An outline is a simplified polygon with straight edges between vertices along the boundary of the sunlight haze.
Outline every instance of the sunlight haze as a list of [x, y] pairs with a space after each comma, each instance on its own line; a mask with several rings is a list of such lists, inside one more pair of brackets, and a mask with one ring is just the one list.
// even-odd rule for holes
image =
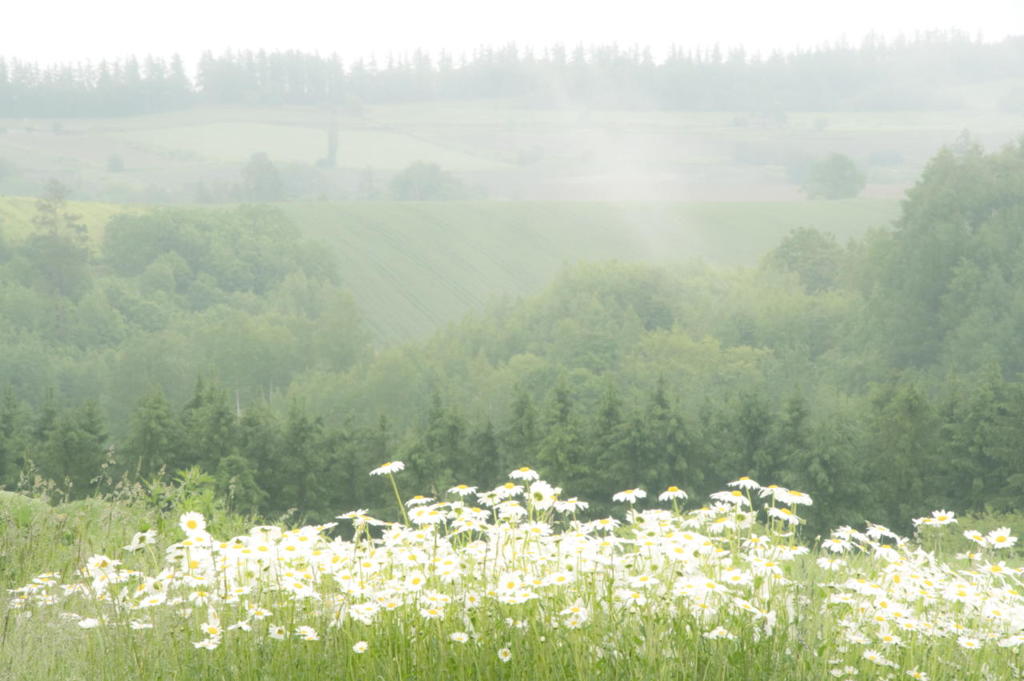
[[89, 3], [18, 3], [6, 8], [0, 31], [0, 55], [47, 62], [111, 59], [131, 54], [182, 55], [190, 63], [207, 48], [217, 53], [226, 49], [315, 50], [325, 54], [336, 53], [347, 60], [375, 56], [378, 60], [422, 48], [433, 54], [444, 50], [458, 57], [481, 46], [514, 43], [541, 49], [559, 42], [568, 46], [617, 43], [621, 46], [650, 46], [657, 59], [673, 44], [687, 48], [719, 46], [725, 50], [741, 46], [752, 52], [790, 51], [845, 40], [855, 45], [871, 31], [889, 37], [953, 28], [992, 42], [1024, 31], [1024, 14], [1016, 0], [984, 0], [968, 3], [952, 0], [895, 2], [880, 0], [851, 3], [792, 0], [771, 3], [730, 0], [715, 3], [642, 0], [628, 3], [569, 0], [555, 3], [532, 0], [506, 4], [468, 0], [446, 0], [430, 3], [390, 0], [373, 3], [328, 3], [312, 0], [290, 2], [284, 15], [281, 3], [228, 1], [215, 3], [187, 0], [156, 10], [157, 5], [121, 0], [99, 0]]

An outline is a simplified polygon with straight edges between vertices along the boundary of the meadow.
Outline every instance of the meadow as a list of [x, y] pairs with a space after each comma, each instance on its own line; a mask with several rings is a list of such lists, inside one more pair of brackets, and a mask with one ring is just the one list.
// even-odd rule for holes
[[[418, 160], [437, 164], [496, 199], [549, 200], [759, 201], [800, 199], [799, 182], [791, 176], [810, 161], [837, 151], [851, 156], [868, 174], [867, 198], [898, 198], [915, 180], [927, 159], [941, 146], [953, 144], [964, 130], [992, 149], [1010, 141], [1019, 133], [1020, 116], [1000, 110], [995, 102], [1015, 84], [1010, 82], [987, 94], [964, 93], [971, 105], [943, 111], [813, 111], [778, 113], [605, 110], [573, 106], [538, 110], [510, 100], [488, 100], [343, 106], [335, 110], [311, 106], [263, 107], [204, 106], [176, 112], [108, 118], [0, 119], [0, 194], [34, 194], [51, 175], [74, 187], [77, 198], [134, 201], [195, 201], [198, 183], [221, 190], [239, 181], [239, 170], [253, 153], [264, 152], [290, 177], [289, 188], [296, 198], [352, 199], [386, 191], [390, 176]], [[330, 126], [337, 125], [337, 168], [315, 167], [326, 156]]]
[[[916, 535], [907, 539], [880, 525], [836, 528], [827, 538], [801, 538], [798, 531], [814, 500], [798, 491], [739, 477], [700, 507], [675, 485], [659, 493], [630, 488], [614, 495], [622, 510], [606, 518], [588, 518], [586, 503], [548, 484], [529, 468], [516, 469], [493, 491], [456, 484], [440, 499], [400, 494], [402, 462], [392, 461], [372, 470], [370, 484], [392, 487], [396, 500], [395, 520], [381, 520], [355, 509], [319, 525], [257, 524], [247, 529], [241, 519], [222, 514], [209, 499], [163, 490], [164, 513], [156, 513], [143, 492], [114, 503], [87, 500], [54, 511], [17, 494], [0, 497], [6, 528], [0, 550], [19, 561], [1, 573], [10, 596], [0, 607], [0, 679], [264, 679], [268, 678], [467, 679], [853, 679], [1019, 679], [1024, 605], [1014, 553], [1017, 539], [1007, 526], [983, 532], [960, 526], [954, 513], [942, 509], [915, 520]], [[932, 551], [942, 542], [959, 543], [958, 553]]]
[[[1019, 545], [1023, 404], [1019, 206], [1024, 146], [998, 148], [1019, 138], [1022, 110], [1013, 43], [1001, 57], [960, 52], [936, 62], [937, 81], [907, 76], [920, 59], [857, 67], [844, 48], [760, 95], [735, 98], [750, 85], [732, 63], [692, 61], [708, 82], [679, 73], [630, 99], [593, 97], [575, 76], [533, 88], [436, 90], [421, 70], [417, 96], [359, 84], [325, 93], [240, 88], [205, 77], [154, 107], [144, 106], [137, 83], [93, 87], [88, 68], [50, 86], [33, 78], [0, 79], [0, 181], [0, 390], [0, 488], [0, 532], [0, 681], [171, 679], [474, 679], [1007, 681], [1024, 677], [1024, 553]], [[867, 178], [856, 200], [807, 200], [816, 163], [838, 152]], [[37, 234], [35, 198], [55, 178], [76, 198]], [[424, 187], [423, 163], [436, 164], [434, 197], [486, 200], [403, 202]], [[92, 251], [80, 248], [78, 223], [86, 225]], [[112, 222], [120, 212], [156, 213]]]

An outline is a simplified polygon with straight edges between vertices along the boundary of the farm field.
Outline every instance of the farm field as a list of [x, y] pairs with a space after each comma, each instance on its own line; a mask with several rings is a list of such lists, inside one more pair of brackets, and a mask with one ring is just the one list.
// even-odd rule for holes
[[[280, 167], [295, 198], [353, 199], [368, 191], [385, 192], [389, 178], [415, 161], [434, 162], [495, 199], [585, 200], [740, 201], [796, 200], [802, 197], [792, 174], [809, 161], [836, 152], [849, 154], [868, 174], [867, 198], [896, 198], [913, 183], [927, 159], [941, 146], [954, 143], [963, 131], [993, 149], [1019, 135], [1021, 116], [997, 110], [990, 102], [1017, 83], [1010, 80], [972, 108], [922, 112], [796, 112], [769, 119], [742, 112], [689, 112], [527, 108], [505, 100], [354, 106], [333, 112], [317, 107], [205, 107], [170, 113], [103, 119], [0, 119], [0, 194], [34, 194], [51, 175], [72, 186], [76, 197], [139, 202], [196, 201], [200, 184], [225, 190], [238, 181], [241, 167], [253, 153], [264, 152]], [[338, 135], [337, 168], [316, 167], [325, 154], [332, 120]], [[365, 187], [368, 175], [376, 186]]]

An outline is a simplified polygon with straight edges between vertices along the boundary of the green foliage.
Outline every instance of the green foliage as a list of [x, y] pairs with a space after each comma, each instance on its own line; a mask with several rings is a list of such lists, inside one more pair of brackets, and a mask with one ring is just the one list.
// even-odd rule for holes
[[882, 270], [878, 273], [869, 312], [874, 317], [874, 341], [894, 366], [926, 367], [937, 363], [955, 371], [979, 371], [996, 362], [1008, 377], [1024, 372], [1024, 358], [1016, 335], [1024, 317], [1024, 281], [1018, 264], [1024, 255], [1024, 241], [1020, 227], [1024, 218], [1024, 143], [1018, 143], [991, 155], [967, 138], [955, 149], [945, 149], [930, 162], [916, 186], [909, 192], [904, 212], [886, 246]]
[[472, 193], [459, 179], [436, 164], [424, 162], [415, 162], [396, 174], [389, 183], [392, 198], [401, 201], [455, 200], [472, 198]]
[[70, 189], [56, 180], [51, 180], [46, 186], [42, 197], [37, 202], [34, 220], [35, 232], [27, 240], [20, 252], [25, 259], [31, 272], [30, 283], [44, 292], [77, 300], [93, 284], [89, 264], [90, 258], [85, 227], [79, 222], [80, 216], [69, 212], [67, 205]]
[[407, 447], [410, 470], [418, 487], [436, 498], [440, 496], [455, 477], [457, 471], [460, 476], [468, 473], [470, 454], [466, 448], [467, 425], [459, 413], [444, 404], [440, 395], [435, 392], [431, 397], [424, 424], [415, 440]]
[[58, 481], [71, 497], [80, 498], [96, 491], [103, 481], [102, 475], [106, 467], [106, 439], [105, 425], [96, 405], [90, 401], [75, 410], [63, 410], [39, 424], [37, 434], [39, 447], [37, 464], [41, 473], [50, 480]]
[[175, 401], [182, 399], [199, 373], [217, 377], [246, 402], [285, 388], [298, 373], [314, 369], [342, 371], [366, 357], [369, 335], [350, 296], [338, 287], [336, 266], [328, 250], [304, 242], [296, 229], [278, 212], [258, 207], [202, 212], [185, 209], [160, 209], [146, 214], [119, 214], [103, 231], [98, 257], [92, 256], [94, 245], [64, 203], [65, 190], [57, 185], [36, 213], [36, 231], [9, 244], [10, 258], [0, 264], [0, 385], [14, 385], [20, 398], [38, 407], [47, 388], [60, 386], [61, 398], [70, 404], [92, 399], [112, 418], [112, 432], [120, 445], [128, 437], [134, 405], [157, 387]]
[[20, 469], [25, 462], [21, 459], [25, 451], [27, 435], [26, 430], [26, 413], [23, 405], [17, 398], [12, 388], [9, 384], [4, 391], [0, 404], [0, 488], [7, 486], [13, 487], [14, 476]]
[[833, 234], [822, 232], [816, 229], [803, 227], [791, 231], [777, 247], [768, 253], [764, 260], [764, 264], [769, 267], [797, 274], [803, 287], [808, 293], [815, 294], [836, 288], [839, 282], [840, 268], [844, 262], [844, 253]]
[[41, 472], [63, 486], [55, 494], [79, 494], [186, 469], [208, 477], [204, 493], [242, 513], [325, 516], [342, 508], [394, 509], [390, 486], [365, 479], [365, 471], [387, 460], [406, 460], [412, 485], [436, 495], [462, 481], [497, 486], [514, 466], [533, 465], [554, 483], [593, 501], [598, 514], [622, 488], [640, 486], [653, 495], [670, 483], [702, 496], [742, 473], [801, 489], [817, 499], [822, 527], [866, 519], [895, 524], [938, 507], [1009, 512], [1020, 508], [1024, 469], [1016, 453], [1024, 433], [1019, 297], [1022, 151], [1016, 146], [992, 155], [965, 143], [936, 157], [910, 196], [895, 231], [877, 231], [842, 248], [833, 236], [811, 229], [794, 229], [757, 269], [717, 269], [699, 263], [656, 266], [622, 261], [566, 265], [545, 290], [529, 298], [500, 300], [421, 342], [371, 350], [355, 301], [334, 282], [355, 279], [356, 263], [339, 274], [276, 210], [257, 208], [201, 211], [168, 209], [114, 219], [104, 233], [100, 264], [88, 262], [94, 286], [76, 299], [34, 284], [22, 241], [12, 241], [0, 298], [0, 378], [10, 390], [0, 405], [0, 480], [10, 487]]
[[255, 202], [270, 202], [283, 200], [285, 193], [283, 184], [277, 169], [266, 153], [259, 152], [252, 155], [241, 170], [242, 184], [241, 189], [243, 200]]
[[173, 288], [170, 292], [188, 297], [192, 286], [204, 284], [200, 278], [205, 274], [216, 289], [227, 292], [249, 291], [262, 295], [281, 284], [290, 273], [302, 272], [319, 280], [334, 278], [333, 264], [305, 249], [295, 227], [278, 211], [263, 207], [241, 207], [230, 213], [166, 208], [142, 215], [120, 215], [111, 220], [104, 233], [102, 248], [104, 260], [124, 277], [144, 276], [153, 281], [153, 288]]
[[537, 450], [540, 436], [538, 414], [529, 392], [523, 390], [521, 386], [516, 386], [514, 399], [511, 404], [507, 423], [502, 431], [500, 439], [501, 450], [506, 454], [500, 459], [499, 474], [507, 469], [511, 470], [517, 465], [536, 467]]
[[215, 477], [216, 483], [216, 490], [218, 498], [223, 499], [227, 508], [238, 513], [249, 516], [255, 516], [264, 506], [267, 495], [259, 486], [256, 479], [255, 465], [246, 457], [236, 453], [223, 458], [218, 464]]
[[149, 480], [159, 473], [171, 467], [176, 468], [186, 463], [188, 459], [186, 451], [186, 434], [170, 403], [166, 399], [162, 391], [157, 388], [141, 399], [135, 411], [132, 429], [125, 444], [119, 454], [133, 477], [143, 480]]
[[849, 157], [842, 154], [834, 153], [826, 158], [814, 163], [809, 167], [801, 188], [809, 198], [837, 199], [852, 198], [858, 195], [864, 188], [866, 180], [863, 174]]
[[392, 345], [424, 338], [484, 307], [489, 300], [539, 295], [570, 263], [615, 261], [664, 265], [702, 259], [715, 266], [751, 266], [798, 225], [815, 225], [836, 234], [839, 240], [859, 239], [868, 228], [884, 226], [899, 215], [898, 201], [857, 199], [853, 201], [733, 202], [712, 203], [648, 202], [405, 202], [287, 203], [279, 209], [306, 233], [331, 247], [346, 287], [360, 306], [377, 342]]
[[591, 450], [587, 448], [584, 432], [584, 425], [575, 410], [573, 396], [565, 382], [559, 382], [553, 390], [543, 416], [546, 433], [540, 441], [537, 457], [538, 468], [546, 479], [567, 489], [572, 489], [584, 494], [583, 490], [593, 491], [594, 483], [586, 480], [591, 470], [590, 465]]

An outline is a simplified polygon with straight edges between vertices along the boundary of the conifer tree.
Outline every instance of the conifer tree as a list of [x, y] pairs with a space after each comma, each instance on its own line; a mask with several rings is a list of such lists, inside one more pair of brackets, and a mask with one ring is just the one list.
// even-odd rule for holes
[[500, 475], [505, 475], [514, 468], [525, 466], [533, 467], [537, 465], [537, 450], [539, 439], [539, 428], [537, 411], [529, 394], [517, 385], [511, 408], [511, 416], [501, 435], [501, 446], [502, 456], [500, 464]]
[[474, 463], [466, 448], [467, 424], [457, 411], [445, 405], [439, 394], [435, 391], [432, 395], [423, 431], [410, 452], [410, 464], [420, 486], [432, 496], [439, 497], [455, 479], [457, 473], [460, 478], [467, 472], [472, 473], [475, 468]]
[[600, 504], [601, 500], [586, 495], [593, 484], [590, 456], [582, 424], [574, 409], [574, 400], [564, 380], [560, 381], [552, 391], [543, 416], [543, 433], [539, 446], [537, 461], [540, 474], [547, 480], [564, 488], [568, 495], [586, 498], [594, 504]]
[[161, 390], [157, 387], [142, 399], [135, 411], [132, 429], [122, 453], [122, 464], [131, 477], [141, 480], [149, 480], [162, 469], [166, 469], [169, 474], [184, 467], [185, 432], [183, 434], [181, 423]]
[[692, 460], [688, 441], [689, 433], [682, 417], [668, 400], [665, 378], [660, 376], [648, 399], [646, 409], [632, 418], [632, 431], [636, 440], [636, 457], [638, 469], [643, 471], [642, 483], [648, 491], [654, 492], [656, 487], [664, 488], [669, 485], [677, 485], [692, 494], [703, 486], [704, 473], [700, 462]]
[[12, 386], [8, 385], [5, 389], [3, 396], [0, 400], [0, 487], [13, 487], [17, 473], [23, 462], [25, 443], [25, 413], [22, 405], [18, 400]]
[[185, 406], [182, 416], [182, 425], [186, 435], [186, 447], [181, 457], [183, 469], [198, 464], [209, 474], [216, 472], [221, 459], [231, 455], [237, 447], [237, 416], [229, 403], [226, 391], [213, 384], [207, 385], [199, 378], [193, 396]]
[[293, 402], [287, 415], [280, 443], [280, 450], [275, 468], [281, 480], [279, 497], [271, 500], [279, 512], [295, 507], [301, 515], [312, 517], [315, 513], [326, 509], [321, 479], [326, 461], [322, 444], [323, 424], [320, 419], [310, 419], [298, 403]]
[[640, 486], [647, 473], [638, 464], [629, 426], [623, 412], [623, 404], [613, 383], [608, 383], [593, 419], [587, 438], [587, 444], [591, 451], [593, 464], [587, 489], [573, 490], [572, 494], [587, 498], [604, 500], [623, 488]]
[[225, 502], [228, 509], [242, 514], [255, 515], [261, 510], [267, 495], [259, 486], [256, 481], [255, 469], [251, 461], [236, 452], [220, 460], [215, 476], [215, 487], [218, 497]]
[[467, 452], [469, 460], [473, 463], [469, 470], [464, 471], [460, 470], [455, 470], [456, 482], [461, 481], [465, 484], [482, 485], [489, 486], [498, 484], [509, 472], [502, 464], [501, 455], [496, 430], [491, 419], [486, 419], [484, 423], [471, 428], [467, 438]]
[[106, 434], [103, 422], [95, 403], [87, 402], [76, 410], [64, 409], [57, 414], [52, 427], [48, 429], [46, 439], [42, 447], [42, 455], [39, 463], [40, 469], [47, 478], [56, 482], [73, 498], [81, 498], [96, 491], [101, 483], [106, 455]]

